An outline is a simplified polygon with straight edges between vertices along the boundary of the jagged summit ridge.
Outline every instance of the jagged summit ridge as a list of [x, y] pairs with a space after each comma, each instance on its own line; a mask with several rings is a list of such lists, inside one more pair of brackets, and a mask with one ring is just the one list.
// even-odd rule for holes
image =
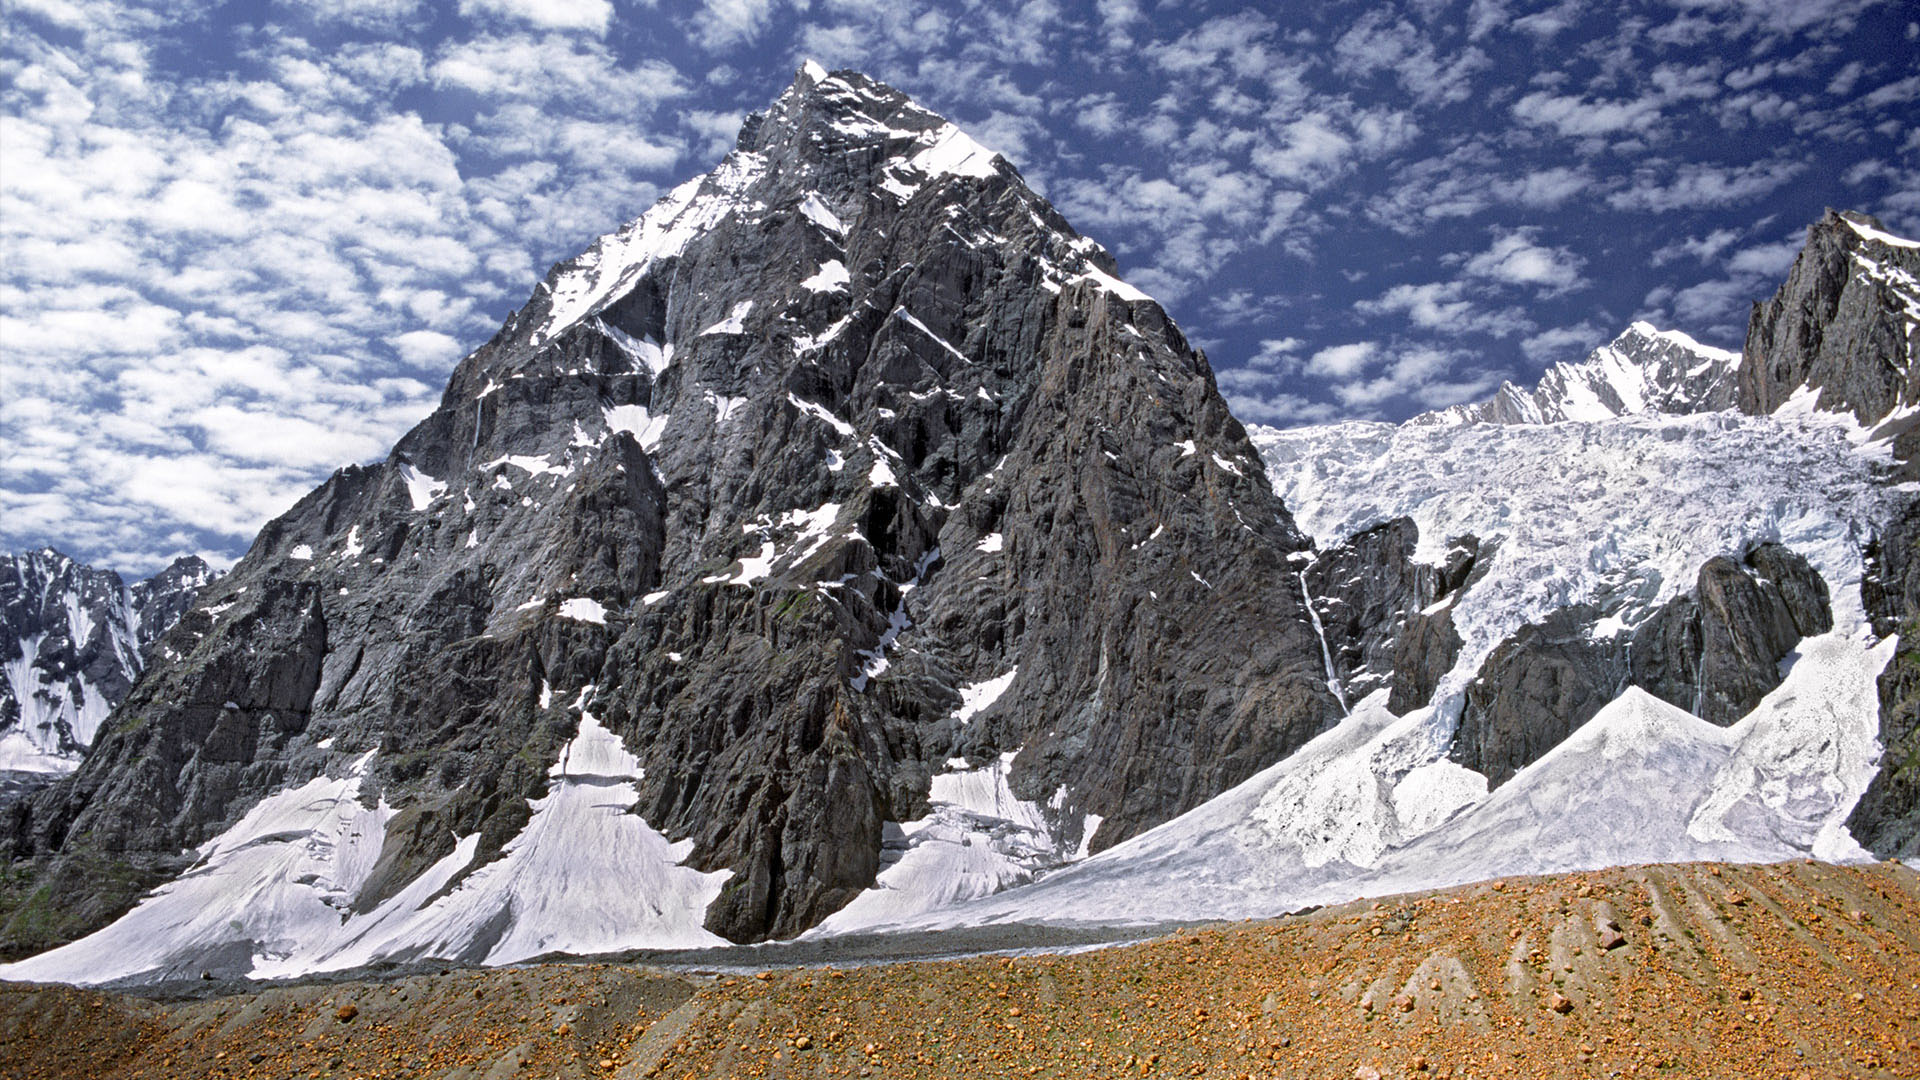
[[1531, 390], [1506, 382], [1486, 401], [1449, 407], [1415, 417], [1411, 423], [1445, 425], [1476, 423], [1539, 424], [1566, 421], [1594, 421], [1647, 412], [1678, 415], [1727, 409], [1735, 404], [1735, 377], [1741, 354], [1704, 345], [1678, 330], [1662, 330], [1640, 320], [1579, 362], [1562, 362], [1548, 369]]
[[1809, 408], [1850, 414], [1861, 424], [1882, 426], [1899, 459], [1910, 464], [1920, 459], [1920, 363], [1920, 243], [1888, 232], [1877, 218], [1856, 212], [1830, 210], [1808, 229], [1807, 241], [1775, 296], [1754, 305], [1738, 387], [1738, 407], [1750, 413], [1772, 413], [1805, 396]]
[[[1094, 243], [1080, 237], [1042, 200], [1025, 189], [1012, 165], [953, 125], [894, 89], [848, 69], [830, 74], [810, 61], [769, 111], [748, 118], [735, 148], [712, 172], [682, 183], [642, 216], [598, 240], [576, 258], [554, 268], [525, 318], [532, 342], [546, 341], [628, 292], [643, 277], [682, 254], [691, 241], [729, 215], [762, 221], [766, 214], [796, 209], [830, 237], [844, 237], [848, 220], [863, 216], [867, 200], [883, 195], [903, 205], [944, 178], [1002, 179], [1029, 195], [1029, 207], [1053, 232], [1067, 234], [1071, 251], [1057, 252], [1047, 280], [1054, 286], [1095, 275], [1131, 301], [1147, 297], [1118, 280], [1110, 257]], [[829, 271], [820, 288], [844, 270]]]

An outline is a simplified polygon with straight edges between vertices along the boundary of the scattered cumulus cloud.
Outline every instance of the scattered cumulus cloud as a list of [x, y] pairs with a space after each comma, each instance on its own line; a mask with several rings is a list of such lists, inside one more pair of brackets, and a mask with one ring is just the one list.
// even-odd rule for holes
[[1044, 0], [960, 7], [931, 0], [465, 0], [438, 8], [415, 0], [273, 0], [261, 6], [152, 5], [123, 0], [17, 0], [0, 44], [0, 540], [13, 547], [48, 542], [140, 571], [186, 549], [231, 558], [260, 526], [338, 465], [377, 458], [434, 404], [450, 364], [486, 339], [544, 271], [727, 153], [746, 114], [764, 107], [803, 59], [864, 70], [900, 87], [1000, 151], [1206, 344], [1231, 407], [1246, 421], [1301, 424], [1353, 416], [1395, 417], [1477, 396], [1607, 340], [1634, 316], [1736, 346], [1749, 303], [1775, 288], [1807, 225], [1827, 204], [1877, 212], [1894, 231], [1920, 235], [1920, 153], [1910, 13], [1864, 0], [1677, 0], [1613, 19], [1566, 0], [1472, 0], [1447, 12], [1427, 1], [1323, 11]]
[[1489, 248], [1464, 260], [1463, 271], [1470, 276], [1512, 285], [1529, 286], [1539, 289], [1543, 295], [1554, 295], [1584, 285], [1580, 272], [1584, 259], [1564, 247], [1547, 247], [1536, 242], [1537, 229], [1524, 228], [1498, 232]]
[[460, 0], [459, 11], [464, 17], [493, 16], [550, 30], [582, 30], [604, 35], [613, 12], [611, 0]]

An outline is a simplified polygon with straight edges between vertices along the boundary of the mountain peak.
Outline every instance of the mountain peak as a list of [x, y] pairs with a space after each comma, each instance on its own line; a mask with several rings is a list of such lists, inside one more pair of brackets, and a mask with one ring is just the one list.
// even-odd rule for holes
[[[1808, 229], [1807, 241], [1775, 296], [1753, 308], [1739, 381], [1739, 406], [1749, 413], [1772, 413], [1801, 395], [1820, 410], [1850, 413], [1861, 425], [1903, 424], [1895, 449], [1896, 457], [1910, 462], [1920, 455], [1920, 427], [1912, 422], [1920, 401], [1920, 331], [1920, 243], [1888, 232], [1877, 218], [1857, 211], [1830, 210]], [[1860, 363], [1862, 356], [1880, 357], [1879, 363]]]
[[[1021, 216], [1031, 215], [1048, 241], [1040, 267], [1051, 291], [1088, 278], [1130, 302], [1151, 299], [1120, 280], [1116, 265], [1104, 248], [1075, 231], [1046, 200], [1030, 189], [1007, 160], [895, 88], [848, 69], [828, 73], [814, 63], [801, 68], [790, 87], [765, 111], [746, 118], [735, 148], [710, 172], [680, 184], [639, 217], [595, 241], [585, 252], [554, 267], [529, 304], [512, 318], [502, 333], [527, 348], [540, 346], [634, 292], [642, 280], [671, 277], [671, 268], [687, 261], [690, 246], [728, 221], [744, 225], [796, 214], [811, 221], [828, 242], [844, 245], [851, 230], [895, 216], [923, 199], [942, 204], [920, 216], [947, 215], [936, 227], [956, 243], [979, 249], [999, 237], [984, 222], [1001, 213], [976, 198], [976, 193], [1008, 191]], [[625, 329], [639, 343], [664, 327]], [[722, 309], [703, 328], [729, 317]], [[654, 335], [653, 346], [665, 347], [667, 338]], [[665, 366], [665, 353], [652, 359]]]
[[1532, 390], [1508, 382], [1485, 401], [1449, 407], [1414, 418], [1413, 423], [1443, 425], [1484, 422], [1508, 424], [1603, 420], [1623, 415], [1647, 412], [1675, 414], [1715, 411], [1733, 405], [1733, 382], [1740, 354], [1704, 345], [1682, 332], [1660, 329], [1645, 321], [1636, 321], [1618, 336], [1580, 361], [1559, 363], [1548, 369]]
[[[216, 938], [300, 941], [302, 965], [359, 955], [329, 926], [268, 925], [332, 884], [357, 912], [433, 909], [380, 949], [505, 957], [555, 924], [592, 932], [595, 949], [657, 941], [643, 924], [608, 924], [600, 902], [650, 874], [687, 885], [660, 901], [675, 925], [745, 941], [800, 932], [876, 886], [888, 830], [943, 802], [972, 852], [934, 843], [914, 859], [990, 857], [1009, 881], [1117, 842], [1198, 804], [1317, 735], [1340, 714], [1288, 555], [1305, 546], [1200, 355], [1166, 316], [998, 156], [884, 83], [807, 65], [719, 165], [551, 271], [498, 335], [459, 363], [437, 408], [379, 463], [341, 471], [261, 531], [248, 553], [162, 643], [163, 662], [139, 684], [79, 773], [0, 826], [37, 850], [99, 842], [150, 868], [221, 835], [250, 851], [249, 807], [317, 808], [310, 828], [350, 877], [263, 878], [259, 925], [220, 909]], [[548, 769], [592, 746], [623, 764], [610, 779], [634, 814], [607, 817]], [[403, 811], [393, 827], [318, 811], [317, 791], [360, 792]], [[580, 909], [548, 906], [535, 849], [568, 860]], [[114, 965], [198, 964], [199, 941], [175, 940]], [[175, 774], [189, 760], [197, 772], [156, 800], [124, 778]], [[128, 874], [93, 911], [124, 910], [151, 879]], [[1016, 843], [985, 815], [1017, 803], [1030, 827]], [[217, 762], [198, 755], [210, 703], [221, 743]], [[113, 932], [147, 942], [142, 926], [183, 893]], [[611, 833], [537, 839], [582, 824]]]

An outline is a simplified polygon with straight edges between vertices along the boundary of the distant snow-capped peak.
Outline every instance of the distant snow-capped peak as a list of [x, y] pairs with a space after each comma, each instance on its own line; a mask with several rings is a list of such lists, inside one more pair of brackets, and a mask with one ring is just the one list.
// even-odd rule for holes
[[1472, 423], [1526, 424], [1600, 420], [1640, 413], [1681, 415], [1722, 410], [1734, 406], [1739, 353], [1704, 345], [1680, 331], [1661, 330], [1641, 320], [1579, 362], [1555, 364], [1531, 390], [1506, 382], [1489, 399], [1435, 411], [1413, 418], [1415, 424], [1452, 425]]

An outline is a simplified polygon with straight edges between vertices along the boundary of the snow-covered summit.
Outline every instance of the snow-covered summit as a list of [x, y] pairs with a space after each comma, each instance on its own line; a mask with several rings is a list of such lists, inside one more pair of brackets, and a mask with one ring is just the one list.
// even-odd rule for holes
[[1411, 423], [1427, 425], [1454, 425], [1474, 423], [1539, 424], [1571, 420], [1590, 421], [1641, 413], [1685, 414], [1723, 410], [1734, 405], [1739, 353], [1701, 344], [1684, 333], [1637, 321], [1612, 341], [1577, 362], [1557, 364], [1547, 370], [1531, 391], [1507, 381], [1486, 401], [1453, 406], [1416, 417]]

